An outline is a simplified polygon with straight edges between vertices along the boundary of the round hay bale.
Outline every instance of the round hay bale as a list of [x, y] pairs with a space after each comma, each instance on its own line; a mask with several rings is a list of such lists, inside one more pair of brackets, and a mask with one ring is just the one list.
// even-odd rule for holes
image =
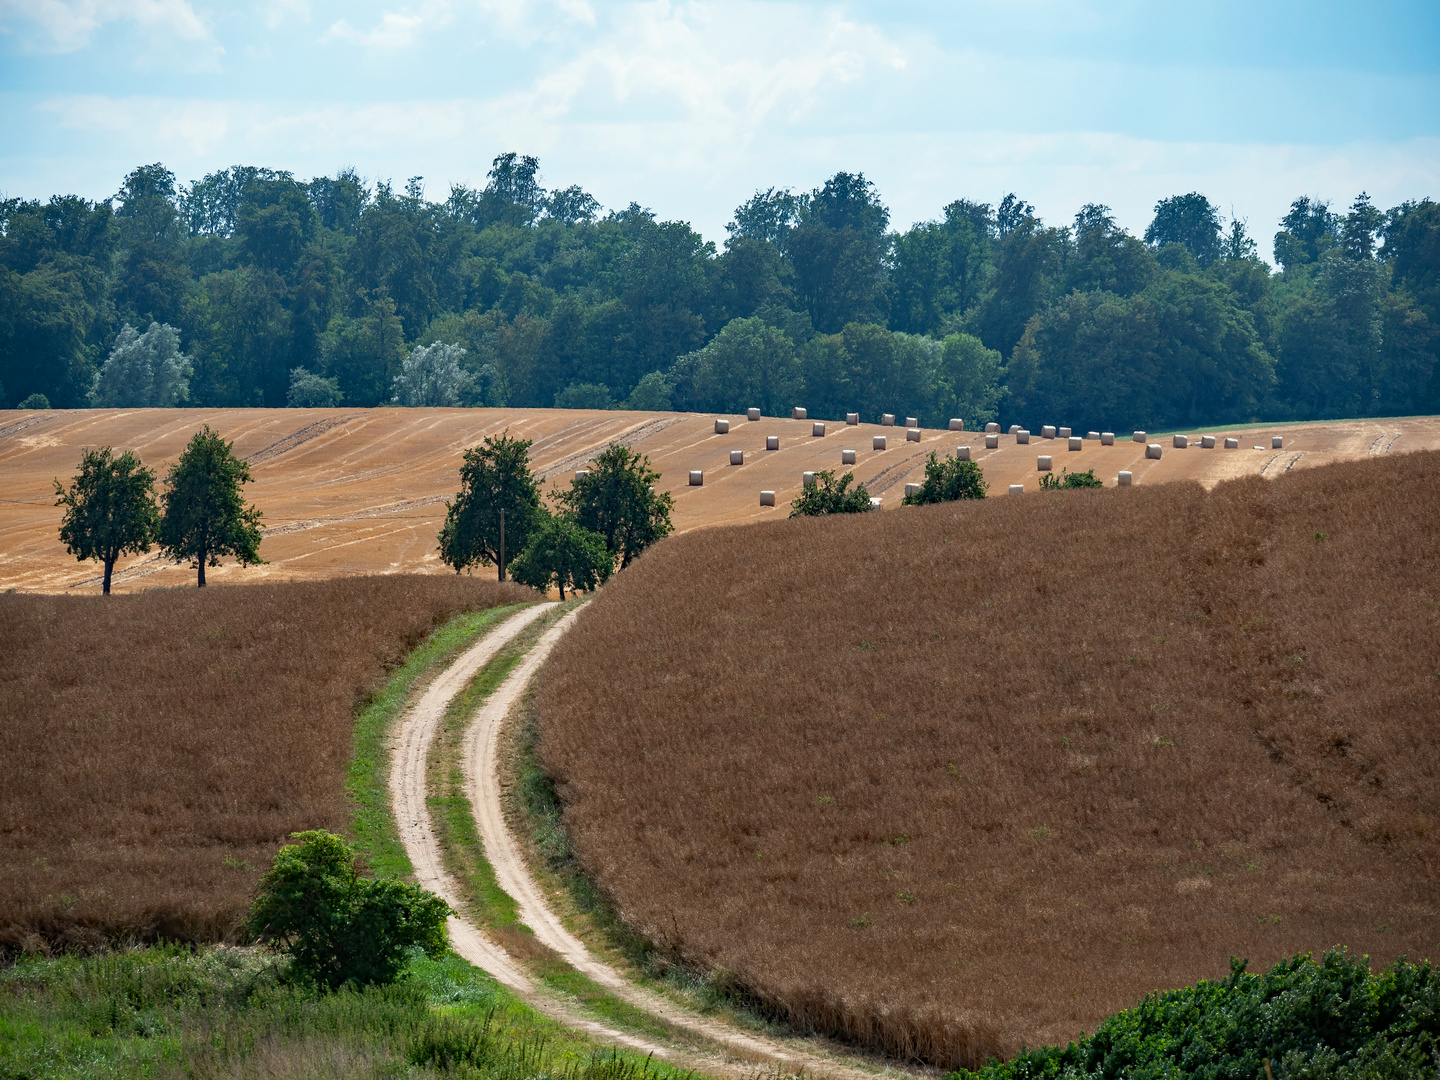
[[1024, 489], [1022, 484], [1010, 484], [1008, 487], [1008, 493], [1011, 495], [1023, 494]]
[[689, 473], [689, 486], [703, 486], [703, 470], [691, 470]]
[[1160, 444], [1156, 443], [1149, 443], [1146, 447], [1146, 459], [1151, 460], [1160, 460], [1162, 453], [1162, 449]]
[[1093, 441], [1100, 440], [1101, 434], [1097, 431], [1088, 431], [1085, 437], [1088, 440]]
[[776, 493], [772, 490], [762, 490], [760, 493], [760, 501], [759, 505], [763, 507], [773, 507], [776, 505], [775, 501]]
[[812, 425], [812, 437], [824, 437], [826, 428], [825, 422], [814, 422]]
[[855, 426], [859, 424], [859, 413], [846, 413], [846, 424], [850, 426]]
[[908, 442], [915, 442], [917, 443], [921, 441], [921, 431], [917, 428], [906, 428], [906, 438]]
[[987, 433], [985, 436], [985, 448], [991, 450], [998, 449], [1000, 435], [997, 433]]
[[743, 465], [743, 450], [732, 450], [730, 453], [730, 465], [735, 466]]
[[998, 434], [1000, 430], [1000, 425], [996, 422], [990, 422], [986, 424], [985, 433], [990, 434], [994, 433]]
[[1277, 436], [1272, 436], [1271, 444], [1271, 448], [1277, 450], [1283, 448], [1284, 440], [1282, 436], [1275, 435]]
[[1209, 449], [1213, 449], [1216, 444], [1216, 438], [1212, 435], [1204, 435], [1201, 440], [1202, 448]]
[[1145, 443], [1147, 440], [1147, 433], [1144, 431], [1135, 431], [1133, 435], [1133, 441], [1136, 443]]
[[575, 471], [574, 475], [574, 479], [578, 481], [589, 475], [590, 470], [586, 469], [580, 469]]
[[913, 483], [906, 483], [904, 491], [907, 498], [913, 495], [917, 495], [921, 489], [921, 484], [911, 482]]
[[799, 420], [803, 420], [807, 419], [807, 409], [798, 407], [792, 407], [792, 419]]
[[882, 415], [881, 422], [881, 426], [894, 426], [895, 422], [895, 415], [893, 414], [886, 413]]
[[1076, 436], [1071, 436], [1067, 438], [1068, 451], [1079, 451], [1083, 449], [1083, 438]]
[[765, 449], [768, 451], [775, 451], [779, 449], [779, 435], [770, 435], [766, 437], [766, 445]]
[[1238, 438], [1224, 438], [1224, 449], [1238, 449]]
[[1060, 427], [1058, 430], [1058, 438], [1069, 440], [1072, 434], [1072, 429], [1068, 427]]
[[1044, 425], [1042, 428], [1042, 438], [1049, 439], [1055, 438], [1056, 434], [1056, 428], [1051, 425]]
[[1019, 424], [1012, 424], [1007, 433], [1012, 436], [1016, 436], [1021, 429]]
[[964, 420], [959, 418], [950, 418], [948, 426], [948, 430], [953, 431], [965, 431]]
[[806, 471], [802, 473], [802, 484], [804, 488], [811, 488], [815, 486], [815, 473], [812, 471]]
[[1173, 449], [1184, 449], [1188, 448], [1188, 436], [1176, 434], [1172, 438]]
[[716, 419], [714, 425], [714, 432], [717, 434], [728, 434], [729, 430], [729, 420]]
[[918, 419], [913, 417], [907, 417], [905, 421], [905, 427], [908, 429], [918, 428]]
[[857, 453], [854, 449], [849, 450], [842, 450], [842, 465], [855, 465]]
[[971, 446], [963, 446], [957, 447], [955, 453], [957, 459], [963, 461], [967, 461], [971, 460]]
[[1115, 434], [1112, 432], [1102, 432], [1100, 436], [1100, 441], [1102, 446], [1113, 446], [1115, 443]]
[[1031, 434], [1028, 429], [1021, 429], [1014, 434], [1018, 445], [1029, 445]]
[[872, 449], [875, 451], [884, 451], [887, 447], [887, 437], [883, 435], [875, 435], [872, 440]]
[[1124, 487], [1132, 485], [1132, 474], [1129, 470], [1119, 472], [1117, 479], [1118, 486]]
[[747, 421], [758, 421], [761, 417], [761, 409], [752, 407], [747, 410]]
[[870, 505], [872, 510], [879, 509], [882, 503], [882, 498], [872, 496], [870, 499]]
[[1050, 455], [1040, 455], [1037, 459], [1037, 471], [1046, 472], [1052, 471], [1052, 459]]

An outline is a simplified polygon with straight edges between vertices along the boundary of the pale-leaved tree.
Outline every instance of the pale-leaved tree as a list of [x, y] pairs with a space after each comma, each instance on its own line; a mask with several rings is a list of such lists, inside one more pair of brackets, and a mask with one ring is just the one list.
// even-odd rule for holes
[[123, 326], [107, 359], [95, 378], [88, 397], [92, 406], [118, 408], [178, 407], [189, 399], [189, 379], [194, 374], [190, 358], [180, 351], [178, 330], [168, 324], [152, 322], [143, 335], [128, 323]]
[[401, 373], [393, 379], [393, 403], [404, 407], [453, 407], [463, 405], [476, 389], [473, 375], [460, 367], [460, 361], [467, 351], [461, 346], [437, 342], [431, 345], [417, 347], [403, 363]]

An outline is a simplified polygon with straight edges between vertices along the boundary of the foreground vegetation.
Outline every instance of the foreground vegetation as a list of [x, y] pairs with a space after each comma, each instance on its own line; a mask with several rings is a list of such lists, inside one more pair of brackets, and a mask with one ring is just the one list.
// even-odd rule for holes
[[[289, 833], [309, 828], [348, 829], [352, 810], [346, 778], [357, 791], [379, 765], [374, 733], [429, 664], [439, 663], [487, 624], [484, 608], [536, 599], [529, 589], [464, 577], [391, 576], [302, 583], [152, 591], [105, 598], [7, 594], [0, 597], [0, 785], [0, 953], [95, 947], [118, 940], [217, 941], [238, 931], [260, 873]], [[361, 800], [359, 840], [377, 865], [399, 845], [370, 801]], [[443, 627], [386, 688], [386, 672], [438, 627]], [[357, 705], [379, 692], [360, 717], [359, 755], [352, 767]]]
[[554, 781], [579, 863], [654, 949], [688, 968], [719, 975], [772, 1014], [905, 1057], [970, 1068], [1038, 1044], [1064, 1045], [1153, 990], [1216, 977], [1237, 953], [1264, 965], [1342, 943], [1379, 961], [1435, 955], [1436, 900], [1440, 683], [1436, 678], [1440, 503], [1430, 482], [1440, 455], [1419, 452], [1218, 485], [1064, 491], [690, 532], [657, 547], [599, 593], [545, 666], [537, 698], [541, 758]]
[[[1428, 199], [1383, 210], [1362, 193], [1345, 209], [1302, 196], [1278, 223], [1223, 220], [1224, 192], [1163, 198], [1142, 238], [1122, 229], [1106, 206], [1089, 203], [1069, 222], [1045, 222], [1013, 192], [994, 203], [959, 197], [909, 228], [894, 228], [881, 194], [861, 175], [840, 171], [808, 191], [763, 190], [737, 208], [723, 246], [633, 203], [608, 212], [575, 186], [544, 190], [535, 158], [500, 155], [482, 191], [461, 186], [428, 195], [418, 177], [400, 191], [347, 172], [305, 180], [264, 168], [234, 167], [182, 184], [158, 162], [119, 178], [115, 199], [0, 200], [0, 407], [29, 406], [491, 405], [786, 412], [801, 403], [816, 420], [899, 411], [935, 428], [951, 417], [1117, 430], [1165, 430], [1223, 423], [1440, 411], [1440, 205]], [[1256, 254], [1272, 252], [1278, 272]]]

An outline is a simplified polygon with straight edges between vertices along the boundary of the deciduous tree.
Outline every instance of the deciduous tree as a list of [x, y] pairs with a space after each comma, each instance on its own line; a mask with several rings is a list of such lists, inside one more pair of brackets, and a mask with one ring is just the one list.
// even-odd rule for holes
[[592, 591], [607, 580], [613, 569], [613, 558], [600, 535], [582, 527], [564, 515], [552, 515], [544, 511], [532, 529], [526, 546], [510, 567], [513, 581], [545, 591], [553, 585], [558, 586], [561, 600], [565, 600], [565, 591], [568, 586], [573, 592]]
[[65, 507], [59, 534], [68, 552], [81, 561], [94, 558], [104, 566], [102, 594], [110, 594], [114, 564], [123, 555], [149, 552], [160, 524], [154, 490], [155, 475], [132, 451], [114, 457], [109, 446], [83, 452], [79, 471], [68, 490], [55, 480], [56, 505]]
[[479, 446], [466, 450], [460, 470], [461, 487], [453, 503], [447, 503], [446, 519], [438, 537], [441, 558], [458, 572], [474, 565], [498, 564], [500, 558], [501, 510], [505, 511], [506, 552], [523, 551], [531, 530], [543, 512], [536, 480], [529, 469], [528, 452], [531, 441], [512, 438], [503, 432], [500, 436], [487, 436]]
[[219, 566], [223, 556], [232, 556], [243, 566], [265, 562], [259, 555], [261, 510], [244, 502], [241, 485], [252, 481], [246, 462], [234, 457], [231, 445], [207, 425], [195, 435], [167, 474], [162, 503], [163, 512], [158, 535], [162, 550], [176, 563], [187, 561], [198, 570], [197, 586], [205, 587], [205, 566]]
[[792, 501], [790, 517], [817, 516], [832, 514], [870, 512], [873, 508], [868, 491], [863, 484], [850, 485], [856, 479], [852, 471], [837, 480], [833, 470], [824, 470], [814, 474], [813, 484], [802, 491], [801, 495]]
[[903, 505], [923, 505], [965, 499], [983, 499], [986, 495], [987, 487], [982, 471], [976, 462], [951, 458], [939, 459], [935, 451], [931, 451], [926, 462], [924, 479], [918, 492], [905, 495]]
[[578, 525], [600, 535], [612, 559], [623, 569], [648, 546], [669, 534], [673, 529], [670, 518], [674, 500], [667, 492], [654, 492], [654, 486], [662, 476], [651, 468], [648, 458], [621, 444], [613, 444], [590, 462], [587, 475], [575, 477], [569, 489], [559, 495], [559, 501]]

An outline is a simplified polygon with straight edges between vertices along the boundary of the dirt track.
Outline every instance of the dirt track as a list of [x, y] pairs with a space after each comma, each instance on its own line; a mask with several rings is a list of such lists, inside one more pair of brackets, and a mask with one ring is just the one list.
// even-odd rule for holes
[[[995, 450], [984, 450], [984, 434], [924, 430], [919, 443], [907, 442], [903, 428], [827, 423], [824, 438], [813, 437], [811, 421], [728, 417], [729, 433], [716, 435], [714, 415], [550, 410], [374, 409], [370, 410], [80, 410], [37, 413], [0, 412], [0, 588], [35, 590], [99, 589], [100, 577], [95, 563], [78, 564], [60, 545], [52, 480], [72, 477], [83, 446], [136, 450], [161, 475], [201, 424], [211, 424], [250, 462], [255, 481], [245, 492], [265, 513], [264, 565], [243, 570], [227, 565], [206, 576], [217, 582], [325, 578], [352, 573], [445, 572], [434, 547], [464, 449], [501, 430], [532, 440], [531, 461], [554, 487], [612, 441], [623, 441], [649, 456], [676, 500], [676, 530], [784, 517], [806, 471], [841, 467], [841, 449], [857, 450], [856, 474], [890, 510], [901, 502], [905, 483], [920, 479], [927, 453], [969, 445], [996, 496], [1015, 483], [1036, 490], [1038, 454], [1052, 454], [1057, 471], [1094, 469], [1108, 485], [1126, 468], [1140, 485], [1188, 479], [1211, 485], [1225, 478], [1257, 474], [1269, 476], [1333, 461], [1440, 446], [1440, 418], [1410, 418], [1267, 427], [1236, 432], [1241, 450], [1174, 450], [1166, 437], [1161, 461], [1146, 461], [1143, 446], [1120, 437], [1112, 448], [1087, 440], [1077, 453], [1036, 433], [1027, 446], [1004, 434]], [[116, 589], [191, 583], [194, 572], [150, 554], [124, 560], [117, 566]], [[776, 491], [776, 508], [758, 506], [761, 489]], [[688, 471], [704, 470], [704, 485], [689, 487]], [[742, 466], [728, 464], [732, 449], [745, 452]], [[886, 435], [887, 450], [871, 450], [875, 435]], [[779, 451], [764, 450], [768, 435], [779, 436]], [[1269, 449], [1273, 434], [1285, 437], [1281, 452]]]
[[[873, 1080], [879, 1070], [848, 1065], [823, 1054], [743, 1033], [720, 1022], [690, 1013], [657, 995], [636, 987], [613, 969], [594, 958], [549, 909], [506, 826], [501, 807], [496, 748], [501, 724], [573, 617], [573, 613], [547, 630], [518, 666], [488, 698], [467, 735], [465, 759], [468, 792], [486, 852], [501, 887], [518, 901], [523, 922], [569, 963], [620, 998], [717, 1048], [710, 1054], [653, 1041], [591, 1020], [561, 998], [538, 987], [522, 966], [472, 924], [457, 915], [448, 921], [455, 951], [519, 994], [526, 1002], [570, 1028], [704, 1072], [753, 1077], [758, 1066], [843, 1080]], [[525, 609], [495, 627], [432, 682], [415, 706], [406, 713], [393, 737], [390, 788], [396, 821], [419, 883], [461, 908], [460, 887], [445, 870], [426, 806], [426, 761], [431, 742], [450, 701], [499, 650], [556, 605], [548, 603]]]

